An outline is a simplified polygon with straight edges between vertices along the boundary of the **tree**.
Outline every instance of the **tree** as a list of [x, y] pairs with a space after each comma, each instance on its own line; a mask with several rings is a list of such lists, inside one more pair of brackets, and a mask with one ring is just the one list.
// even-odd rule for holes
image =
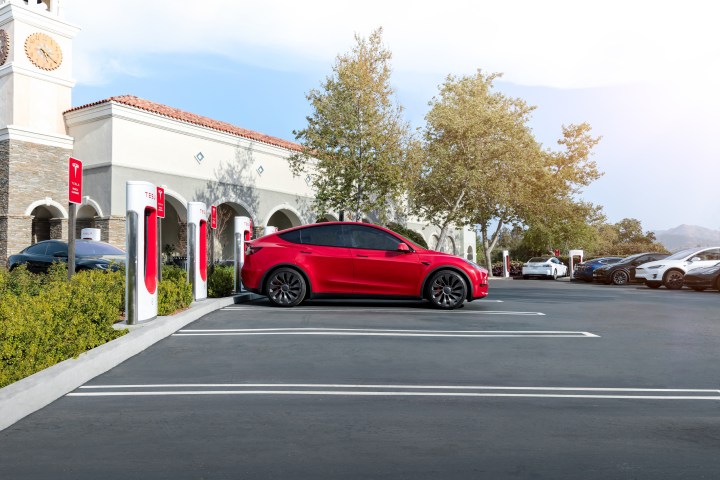
[[405, 150], [409, 136], [408, 124], [401, 118], [402, 109], [394, 100], [394, 91], [389, 84], [391, 52], [382, 45], [382, 29], [378, 28], [367, 39], [355, 36], [356, 44], [351, 53], [338, 56], [333, 67], [333, 74], [325, 79], [321, 89], [312, 89], [306, 97], [311, 104], [312, 114], [307, 117], [307, 127], [294, 133], [303, 148], [301, 153], [293, 155], [289, 160], [294, 175], [310, 173], [315, 191], [314, 208], [320, 213], [349, 210], [356, 221], [374, 211], [384, 219], [388, 205], [398, 205], [410, 178]]
[[[507, 97], [492, 90], [494, 80], [499, 74], [486, 75], [479, 71], [475, 75], [463, 77], [448, 76], [437, 97], [431, 99], [420, 155], [421, 173], [412, 191], [413, 204], [419, 213], [441, 229], [436, 249], [443, 242], [451, 225], [479, 224], [483, 237], [483, 247], [487, 265], [490, 270], [490, 254], [504, 224], [518, 219], [519, 207], [524, 203], [525, 179], [532, 176], [532, 172], [542, 170], [541, 150], [527, 125], [532, 108], [520, 99]], [[493, 220], [497, 228], [491, 236], [488, 232]]]

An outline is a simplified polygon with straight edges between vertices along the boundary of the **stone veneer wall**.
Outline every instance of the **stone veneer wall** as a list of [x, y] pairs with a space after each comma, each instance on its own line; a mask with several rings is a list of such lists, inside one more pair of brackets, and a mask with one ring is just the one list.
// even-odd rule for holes
[[[32, 216], [25, 216], [25, 211], [30, 204], [39, 200], [49, 198], [65, 207], [68, 201], [67, 182], [67, 163], [72, 151], [65, 148], [42, 145], [14, 140], [5, 140], [0, 143], [0, 266], [5, 266], [8, 256], [31, 244], [32, 238]], [[55, 230], [67, 220], [59, 219], [55, 223]], [[66, 231], [61, 238], [67, 236]]]
[[95, 228], [99, 228], [101, 231], [101, 241], [109, 243], [121, 249], [125, 250], [126, 238], [125, 226], [126, 218], [121, 216], [109, 216], [107, 217], [95, 217]]

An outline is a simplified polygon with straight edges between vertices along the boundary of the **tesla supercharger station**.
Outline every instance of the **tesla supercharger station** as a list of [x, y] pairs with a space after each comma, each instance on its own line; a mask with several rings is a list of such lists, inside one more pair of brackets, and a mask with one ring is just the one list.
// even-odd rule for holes
[[[583, 263], [583, 250], [569, 250], [569, 258], [570, 256], [569, 263], [570, 261], [569, 275], [571, 279], [574, 277], [574, 268], [577, 263]], [[576, 261], [576, 257], [580, 257], [578, 261]]]
[[252, 221], [249, 217], [241, 216], [236, 216], [234, 219], [235, 242], [234, 261], [234, 282], [235, 292], [240, 292], [242, 289], [242, 285], [241, 270], [244, 263], [245, 253], [245, 242], [250, 241], [252, 236]]
[[503, 259], [503, 277], [508, 278], [510, 275], [510, 259], [509, 252], [508, 250], [504, 250], [502, 251]]
[[126, 250], [127, 254], [126, 277], [126, 311], [128, 324], [136, 324], [141, 321], [150, 320], [157, 316], [157, 212], [156, 186], [148, 182], [140, 181], [127, 181], [126, 186], [126, 204], [127, 208], [126, 225]]
[[278, 227], [272, 226], [266, 226], [263, 233], [264, 235], [268, 235], [276, 232], [279, 230]]
[[201, 202], [188, 202], [187, 221], [187, 241], [188, 253], [187, 257], [188, 279], [192, 286], [193, 296], [194, 300], [202, 300], [207, 298], [207, 231], [208, 227], [207, 218], [207, 208], [205, 203]]

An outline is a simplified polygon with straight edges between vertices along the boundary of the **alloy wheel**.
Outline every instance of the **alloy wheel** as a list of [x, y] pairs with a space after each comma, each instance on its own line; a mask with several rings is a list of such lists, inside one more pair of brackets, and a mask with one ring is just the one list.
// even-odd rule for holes
[[273, 273], [267, 283], [267, 295], [271, 302], [279, 306], [286, 307], [292, 307], [298, 304], [304, 299], [306, 292], [306, 285], [304, 279], [297, 271], [287, 268], [282, 268]]
[[628, 283], [629, 278], [627, 272], [620, 270], [615, 272], [614, 272], [612, 276], [612, 283], [615, 285], [624, 285]]
[[664, 278], [663, 283], [666, 288], [673, 290], [681, 289], [683, 285], [683, 280], [684, 274], [680, 271], [676, 270], [672, 270], [667, 272]]
[[463, 279], [457, 273], [450, 271], [442, 271], [435, 274], [430, 282], [429, 295], [429, 299], [434, 306], [444, 309], [452, 309], [461, 305], [465, 299], [467, 292], [467, 288]]

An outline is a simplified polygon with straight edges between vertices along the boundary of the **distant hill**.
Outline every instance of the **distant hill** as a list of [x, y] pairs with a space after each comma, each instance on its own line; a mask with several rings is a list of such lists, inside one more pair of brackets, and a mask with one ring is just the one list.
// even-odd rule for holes
[[684, 248], [714, 246], [720, 246], [720, 231], [692, 225], [682, 225], [668, 230], [659, 230], [654, 232], [658, 241], [664, 245], [669, 251], [676, 251]]

